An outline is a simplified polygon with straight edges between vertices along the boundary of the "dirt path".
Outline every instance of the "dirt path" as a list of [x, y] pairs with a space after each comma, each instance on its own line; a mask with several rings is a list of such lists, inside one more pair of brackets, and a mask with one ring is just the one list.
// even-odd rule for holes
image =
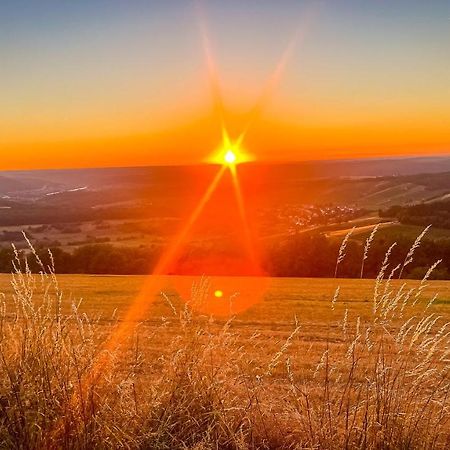
[[[355, 227], [355, 228], [352, 234], [352, 235], [356, 235], [364, 233], [373, 229], [376, 224], [372, 224], [370, 225]], [[353, 228], [348, 228], [346, 229], [338, 230], [327, 233], [326, 234], [327, 237], [333, 237], [344, 236]], [[383, 222], [379, 224], [379, 228], [384, 228], [399, 224], [399, 222], [397, 221], [392, 221], [388, 222]]]

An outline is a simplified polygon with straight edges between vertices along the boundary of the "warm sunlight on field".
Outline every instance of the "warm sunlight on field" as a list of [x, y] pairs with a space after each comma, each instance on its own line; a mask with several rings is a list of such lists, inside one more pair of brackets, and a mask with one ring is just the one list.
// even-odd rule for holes
[[[33, 441], [41, 448], [57, 447], [59, 442], [87, 442], [82, 448], [105, 447], [186, 448], [225, 448], [242, 449], [263, 448], [290, 448], [301, 441], [306, 447], [339, 448], [347, 441], [352, 448], [376, 448], [389, 437], [395, 449], [406, 439], [416, 445], [424, 440], [441, 445], [450, 431], [444, 413], [447, 403], [435, 396], [447, 392], [446, 371], [449, 365], [442, 346], [447, 336], [445, 321], [450, 319], [450, 282], [407, 282], [406, 289], [399, 280], [268, 279], [261, 300], [229, 321], [197, 314], [189, 308], [210, 294], [219, 302], [230, 303], [248, 281], [240, 278], [157, 277], [158, 291], [144, 321], [134, 323], [127, 338], [116, 348], [109, 346], [105, 356], [104, 342], [110, 342], [147, 279], [139, 277], [62, 276], [57, 279], [19, 274], [0, 277], [0, 285], [4, 291], [5, 308], [1, 312], [1, 380], [9, 426], [0, 424], [0, 438], [11, 446]], [[107, 355], [109, 362], [94, 378], [90, 374]], [[190, 296], [179, 298], [180, 286], [194, 286]], [[401, 424], [394, 418], [403, 417]]]
[[[266, 327], [282, 326], [287, 330], [291, 329], [295, 315], [301, 323], [305, 321], [313, 327], [321, 324], [325, 326], [334, 314], [330, 305], [337, 286], [341, 287], [338, 309], [348, 308], [353, 317], [369, 315], [372, 305], [371, 301], [373, 294], [374, 280], [325, 279], [317, 278], [308, 279], [232, 277], [207, 277], [211, 292], [218, 290], [222, 292], [221, 301], [229, 306], [231, 298], [244, 290], [249, 297], [253, 289], [259, 299], [254, 305], [238, 317], [237, 322], [243, 326], [253, 323]], [[123, 316], [144, 285], [147, 277], [139, 276], [100, 276], [78, 275], [59, 275], [58, 280], [65, 297], [62, 306], [64, 312], [69, 314], [71, 303], [81, 301], [79, 309], [90, 316], [101, 316], [105, 324], [112, 316], [119, 317]], [[186, 300], [190, 298], [192, 285], [202, 278], [189, 276], [162, 276], [157, 278], [152, 307], [144, 322], [149, 323], [158, 323], [161, 316], [167, 314], [167, 303], [160, 293], [165, 293], [178, 307], [183, 304], [179, 295]], [[450, 314], [450, 288], [450, 281], [427, 281], [428, 286], [424, 294], [428, 300], [438, 293], [434, 311], [440, 315]], [[2, 274], [0, 278], [1, 291], [11, 298], [10, 275]], [[412, 280], [407, 283], [412, 286], [417, 286], [421, 282]], [[403, 283], [395, 280], [393, 284], [397, 289]]]

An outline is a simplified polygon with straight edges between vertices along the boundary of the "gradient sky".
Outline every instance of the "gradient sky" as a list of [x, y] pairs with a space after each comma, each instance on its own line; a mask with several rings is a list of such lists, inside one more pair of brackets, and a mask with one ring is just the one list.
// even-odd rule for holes
[[[0, 1], [0, 169], [195, 163], [205, 160], [220, 143], [220, 122], [214, 103], [199, 23], [205, 22], [225, 105], [225, 120], [232, 136], [237, 136], [250, 117], [254, 117], [243, 146], [257, 159], [273, 161], [396, 155], [450, 154], [450, 1], [436, 0], [432, 2], [409, 0], [331, 0], [327, 1], [215, 0], [199, 2], [176, 0], [154, 1], [78, 0]], [[284, 68], [268, 83], [284, 52]]]

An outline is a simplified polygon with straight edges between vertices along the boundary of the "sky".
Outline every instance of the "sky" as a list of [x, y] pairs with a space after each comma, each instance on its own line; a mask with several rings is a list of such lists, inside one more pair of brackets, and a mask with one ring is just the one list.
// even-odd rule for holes
[[318, 1], [286, 0], [174, 0], [156, 1], [80, 0], [0, 1], [0, 169], [121, 166], [164, 164], [194, 164], [208, 160], [220, 145], [224, 126], [233, 140], [246, 130], [242, 145], [252, 159], [266, 161], [294, 161], [337, 158], [450, 154], [450, 1], [429, 2], [410, 0], [330, 0]]

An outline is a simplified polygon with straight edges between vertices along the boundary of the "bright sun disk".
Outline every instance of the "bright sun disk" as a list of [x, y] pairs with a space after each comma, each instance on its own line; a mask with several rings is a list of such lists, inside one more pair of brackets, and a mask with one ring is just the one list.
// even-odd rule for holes
[[236, 154], [230, 149], [225, 153], [224, 158], [225, 162], [228, 164], [234, 164], [236, 161]]

